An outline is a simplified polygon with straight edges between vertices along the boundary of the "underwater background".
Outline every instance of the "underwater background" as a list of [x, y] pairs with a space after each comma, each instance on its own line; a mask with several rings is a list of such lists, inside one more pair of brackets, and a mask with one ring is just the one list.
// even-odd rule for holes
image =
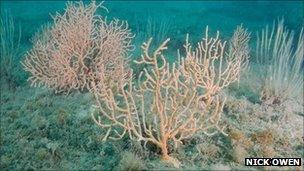
[[[299, 1], [208, 1], [106, 1], [104, 4], [110, 13], [108, 13], [103, 10], [99, 10], [99, 13], [104, 14], [110, 18], [112, 17], [128, 21], [131, 29], [137, 35], [144, 34], [141, 32], [146, 32], [148, 23], [157, 26], [164, 31], [166, 36], [163, 38], [172, 37], [183, 42], [188, 32], [194, 39], [200, 39], [204, 29], [208, 25], [210, 29], [214, 32], [218, 30], [221, 32], [221, 37], [226, 38], [231, 36], [237, 25], [243, 24], [253, 35], [267, 25], [272, 25], [275, 20], [284, 19], [285, 23], [288, 28], [299, 32], [303, 24], [303, 2]], [[30, 40], [41, 26], [52, 22], [51, 16], [57, 12], [62, 13], [64, 12], [66, 1], [1, 1], [1, 13], [6, 11], [10, 13], [14, 19], [16, 23], [21, 25], [22, 31], [22, 39], [21, 44], [28, 49], [31, 45]]]
[[[28, 75], [21, 69], [16, 69], [14, 88], [9, 88], [1, 81], [1, 128], [0, 136], [1, 154], [0, 170], [41, 169], [71, 170], [80, 169], [125, 170], [158, 169], [174, 169], [159, 160], [157, 150], [151, 151], [144, 150], [140, 144], [133, 143], [127, 138], [117, 141], [102, 142], [101, 129], [93, 123], [90, 114], [94, 103], [90, 94], [75, 93], [68, 96], [55, 94], [46, 88], [38, 88], [30, 87], [27, 81]], [[304, 20], [304, 3], [300, 1], [105, 1], [103, 5], [107, 8], [109, 12], [99, 9], [98, 14], [105, 15], [109, 18], [117, 18], [128, 21], [131, 30], [136, 36], [133, 42], [136, 48], [131, 57], [136, 59], [140, 54], [140, 45], [150, 37], [154, 38], [157, 45], [167, 38], [171, 38], [168, 51], [169, 61], [175, 61], [177, 49], [182, 48], [185, 41], [186, 34], [189, 33], [191, 41], [196, 42], [200, 40], [207, 25], [212, 35], [218, 30], [222, 39], [229, 40], [237, 26], [242, 24], [251, 34], [250, 46], [254, 53], [256, 41], [256, 34], [262, 30], [267, 25], [272, 26], [273, 22], [284, 18], [284, 23], [287, 28], [294, 31], [296, 35], [300, 33]], [[263, 117], [258, 121], [244, 121], [248, 117], [252, 117], [247, 113], [300, 113], [289, 121], [290, 125], [286, 124], [281, 138], [291, 137], [290, 132], [303, 136], [303, 103], [298, 105], [288, 105], [292, 112], [286, 109], [264, 109], [259, 99], [259, 95], [253, 89], [255, 82], [254, 76], [255, 56], [251, 55], [251, 72], [246, 74], [242, 83], [233, 85], [227, 89], [231, 96], [228, 100], [224, 111], [227, 116], [227, 122], [236, 130], [228, 136], [206, 137], [201, 141], [195, 139], [185, 144], [185, 146], [177, 152], [184, 169], [212, 169], [216, 170], [243, 169], [259, 170], [263, 167], [248, 168], [244, 166], [242, 159], [248, 156], [262, 156], [262, 153], [268, 153], [283, 157], [301, 157], [303, 162], [304, 152], [303, 141], [276, 139], [277, 127], [270, 126]], [[14, 67], [21, 68], [20, 61], [24, 60], [24, 55], [32, 46], [31, 39], [42, 26], [53, 22], [51, 15], [64, 12], [66, 1], [1, 1], [1, 17], [10, 14], [14, 20], [15, 26], [21, 30], [21, 39]], [[258, 144], [260, 138], [265, 138], [269, 146], [265, 147], [251, 147], [252, 151], [237, 146], [238, 138], [246, 135], [254, 144]]]

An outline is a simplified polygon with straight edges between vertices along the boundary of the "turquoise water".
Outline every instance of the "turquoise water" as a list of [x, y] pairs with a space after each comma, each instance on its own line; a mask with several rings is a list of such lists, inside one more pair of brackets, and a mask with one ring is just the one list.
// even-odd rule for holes
[[[126, 137], [119, 141], [102, 142], [101, 134], [105, 132], [95, 125], [90, 116], [94, 102], [89, 93], [77, 92], [71, 95], [57, 94], [44, 87], [30, 87], [27, 81], [28, 75], [23, 70], [20, 63], [24, 58], [25, 53], [32, 48], [32, 39], [35, 34], [44, 25], [53, 23], [52, 16], [57, 12], [62, 14], [67, 6], [65, 1], [1, 1], [1, 17], [9, 13], [14, 20], [15, 27], [21, 29], [21, 39], [17, 54], [14, 58], [10, 77], [3, 73], [1, 81], [1, 112], [0, 153], [1, 157], [0, 170], [22, 170], [26, 169], [35, 170], [47, 169], [62, 170], [94, 169], [105, 170], [176, 169], [159, 160], [160, 150], [152, 145], [143, 150], [142, 144], [132, 142]], [[131, 57], [136, 58], [140, 56], [140, 45], [150, 37], [154, 37], [156, 45], [167, 38], [171, 38], [168, 53], [170, 63], [175, 61], [177, 49], [182, 49], [185, 41], [186, 34], [189, 33], [192, 43], [200, 40], [207, 25], [212, 36], [219, 30], [221, 39], [229, 40], [237, 26], [242, 24], [251, 34], [250, 44], [251, 50], [251, 68], [255, 69], [255, 52], [256, 34], [268, 25], [272, 26], [273, 22], [283, 19], [286, 27], [298, 35], [303, 27], [304, 17], [304, 2], [300, 1], [143, 1], [105, 1], [103, 5], [107, 8], [108, 12], [100, 9], [96, 12], [111, 19], [115, 18], [126, 20], [135, 36], [133, 43], [136, 47]], [[233, 169], [248, 170], [239, 160], [238, 156], [246, 157], [255, 155], [260, 156], [265, 151], [273, 156], [298, 157], [304, 158], [303, 153], [304, 147], [298, 139], [287, 139], [286, 152], [280, 148], [285, 137], [290, 137], [295, 134], [300, 136], [303, 125], [303, 102], [290, 105], [283, 109], [279, 108], [264, 107], [254, 86], [260, 83], [254, 79], [256, 75], [255, 71], [251, 70], [241, 83], [233, 85], [227, 89], [229, 96], [224, 109], [225, 117], [230, 129], [234, 128], [243, 131], [239, 136], [244, 135], [257, 145], [259, 132], [264, 139], [264, 133], [275, 139], [264, 149], [262, 144], [260, 151], [253, 148], [247, 149], [245, 139], [242, 145], [238, 145], [232, 135], [227, 137], [220, 135], [213, 138], [206, 137], [202, 140], [186, 140], [182, 149], [169, 151], [183, 163], [182, 169], [212, 169], [216, 170], [227, 169]], [[296, 115], [291, 117], [277, 140], [274, 132], [280, 131], [276, 124], [268, 121], [276, 119], [276, 113], [292, 113]], [[288, 112], [289, 108], [300, 109], [297, 111]], [[257, 171], [263, 168], [250, 168]], [[269, 118], [264, 116], [270, 112]], [[294, 134], [294, 130], [301, 131]], [[251, 117], [257, 120], [250, 121]], [[5, 58], [1, 54], [1, 60]], [[135, 71], [137, 68], [131, 65]], [[266, 130], [272, 130], [269, 134]], [[243, 154], [245, 149], [247, 155]]]
[[[183, 40], [187, 32], [194, 37], [199, 37], [206, 26], [209, 25], [211, 30], [219, 30], [223, 36], [227, 36], [231, 35], [236, 26], [242, 24], [254, 34], [266, 25], [272, 24], [274, 20], [284, 18], [288, 28], [299, 31], [302, 26], [303, 20], [303, 2], [299, 1], [245, 1], [243, 2], [233, 1], [157, 1], [107, 1], [103, 4], [110, 10], [108, 16], [117, 18], [128, 21], [131, 28], [136, 34], [146, 28], [147, 19], [157, 20], [157, 23], [164, 22], [169, 22], [169, 26], [168, 37], [172, 37]], [[51, 22], [52, 20], [50, 15], [59, 12], [63, 12], [65, 5], [65, 1], [1, 1], [1, 11], [9, 11], [15, 19], [21, 25], [23, 35], [22, 44], [30, 47], [29, 40], [41, 25]]]

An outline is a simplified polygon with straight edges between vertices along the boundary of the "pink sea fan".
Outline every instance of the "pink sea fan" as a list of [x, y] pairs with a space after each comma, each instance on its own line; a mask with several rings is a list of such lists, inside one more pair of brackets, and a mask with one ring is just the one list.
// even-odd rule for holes
[[24, 70], [30, 72], [29, 80], [32, 86], [45, 86], [55, 90], [57, 92], [89, 89], [90, 82], [95, 81], [99, 72], [105, 72], [105, 75], [110, 76], [114, 79], [123, 79], [123, 75], [121, 67], [125, 67], [129, 51], [133, 50], [133, 46], [131, 42], [134, 36], [129, 29], [127, 22], [115, 19], [109, 22], [102, 16], [96, 14], [96, 10], [99, 8], [107, 9], [101, 5], [94, 2], [84, 6], [83, 2], [68, 3], [64, 14], [57, 13], [53, 18], [54, 22], [52, 26], [47, 27], [33, 40], [34, 46], [26, 55], [25, 59], [22, 63]]

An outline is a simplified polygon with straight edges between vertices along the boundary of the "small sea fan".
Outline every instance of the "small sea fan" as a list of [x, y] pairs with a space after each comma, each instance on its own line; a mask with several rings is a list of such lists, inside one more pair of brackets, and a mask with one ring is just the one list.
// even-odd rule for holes
[[123, 75], [125, 71], [120, 67], [125, 67], [127, 54], [133, 49], [131, 41], [134, 36], [129, 29], [127, 22], [120, 21], [116, 19], [109, 22], [103, 17], [94, 13], [99, 7], [104, 8], [101, 4], [96, 5], [94, 1], [87, 6], [80, 2], [67, 4], [67, 8], [64, 14], [56, 14], [53, 18], [54, 24], [45, 28], [40, 35], [35, 36], [33, 49], [26, 54], [26, 59], [22, 62], [25, 71], [32, 73], [29, 79], [34, 86], [43, 85], [55, 90], [57, 92], [88, 89], [91, 82], [100, 79], [95, 76], [100, 72], [105, 72], [104, 76], [111, 76], [111, 78], [117, 80], [124, 79]]

